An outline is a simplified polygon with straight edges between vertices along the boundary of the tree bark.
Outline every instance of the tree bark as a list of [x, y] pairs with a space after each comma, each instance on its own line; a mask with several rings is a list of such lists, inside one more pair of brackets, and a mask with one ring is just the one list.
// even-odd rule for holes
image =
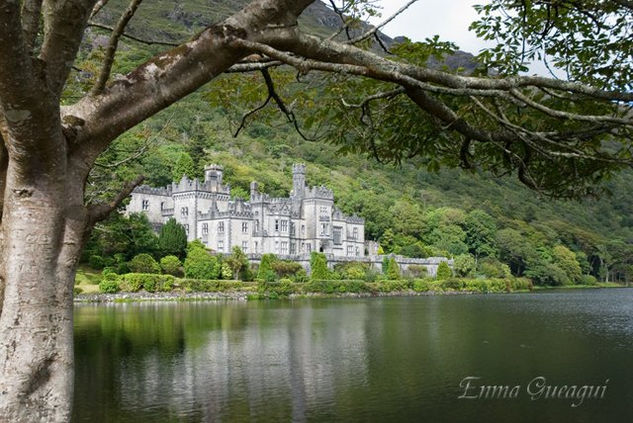
[[38, 421], [69, 421], [72, 404], [73, 372], [73, 330], [72, 317], [74, 274], [79, 248], [74, 248], [70, 260], [61, 253], [66, 249], [67, 229], [67, 193], [65, 179], [54, 173], [44, 176], [36, 183], [25, 183], [23, 176], [10, 163], [7, 176], [6, 197], [2, 225], [4, 244], [2, 255], [5, 289], [4, 302], [0, 319], [0, 420], [15, 422]]

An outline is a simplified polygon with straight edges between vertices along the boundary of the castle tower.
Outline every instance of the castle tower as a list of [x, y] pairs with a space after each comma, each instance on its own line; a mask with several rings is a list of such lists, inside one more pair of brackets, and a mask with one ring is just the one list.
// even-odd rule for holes
[[294, 196], [303, 196], [305, 189], [305, 184], [306, 186], [305, 180], [306, 166], [303, 164], [294, 164], [293, 167], [293, 192], [292, 192]]
[[205, 184], [209, 184], [217, 189], [222, 185], [223, 173], [223, 167], [219, 165], [215, 164], [207, 165], [204, 170], [205, 174]]
[[255, 200], [256, 197], [258, 192], [258, 184], [256, 181], [252, 181], [250, 185], [250, 195], [251, 201]]

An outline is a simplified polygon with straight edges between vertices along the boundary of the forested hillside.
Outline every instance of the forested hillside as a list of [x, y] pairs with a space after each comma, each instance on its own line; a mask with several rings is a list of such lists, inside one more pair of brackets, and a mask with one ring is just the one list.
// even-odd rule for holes
[[[532, 277], [536, 283], [557, 285], [592, 281], [588, 274], [603, 279], [628, 281], [633, 274], [633, 209], [632, 200], [633, 174], [627, 171], [605, 183], [611, 194], [576, 202], [549, 200], [522, 186], [512, 178], [455, 169], [436, 169], [438, 164], [409, 159], [399, 165], [378, 163], [373, 157], [341, 153], [334, 139], [305, 141], [272, 104], [252, 118], [237, 137], [233, 136], [240, 123], [240, 114], [221, 106], [223, 100], [217, 90], [233, 89], [249, 103], [265, 99], [264, 84], [259, 74], [223, 77], [136, 128], [117, 141], [100, 160], [90, 180], [93, 196], [106, 196], [122, 183], [139, 173], [145, 173], [149, 184], [162, 187], [186, 173], [192, 176], [200, 175], [205, 164], [214, 162], [225, 166], [225, 178], [237, 196], [247, 197], [249, 182], [257, 179], [262, 190], [274, 195], [286, 195], [291, 187], [291, 163], [304, 161], [308, 166], [307, 178], [310, 185], [327, 185], [334, 190], [338, 206], [348, 213], [354, 212], [366, 218], [367, 237], [379, 241], [384, 251], [419, 257], [431, 255], [471, 256], [478, 266], [477, 273], [501, 277], [510, 269], [515, 275]], [[143, 4], [129, 26], [128, 33], [139, 39], [172, 43], [191, 37], [199, 28], [218, 21], [246, 1], [210, 0], [171, 1], [157, 0]], [[66, 89], [66, 102], [72, 103], [79, 93], [89, 89], [96, 73], [96, 60], [104, 55], [108, 31], [94, 27], [84, 42], [76, 76]], [[124, 38], [116, 58], [115, 73], [123, 74], [165, 47]], [[108, 225], [121, 225], [122, 218], [116, 217], [96, 231], [85, 256], [121, 253], [131, 256], [142, 251], [143, 247], [129, 249], [124, 241], [108, 239]], [[321, 4], [310, 9], [301, 23], [317, 33], [328, 34], [338, 25], [338, 17]], [[97, 20], [107, 26], [112, 26], [127, 3], [123, 0], [112, 0]]]

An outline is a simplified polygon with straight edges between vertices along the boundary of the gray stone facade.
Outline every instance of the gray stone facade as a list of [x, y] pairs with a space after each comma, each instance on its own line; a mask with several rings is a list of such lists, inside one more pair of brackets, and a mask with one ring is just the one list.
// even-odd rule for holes
[[306, 185], [305, 165], [297, 164], [293, 166], [293, 187], [289, 197], [276, 198], [260, 192], [256, 181], [251, 184], [249, 201], [231, 198], [230, 186], [223, 184], [223, 167], [218, 165], [206, 166], [204, 180], [183, 178], [179, 182], [163, 188], [140, 186], [133, 191], [127, 212], [145, 212], [151, 223], [157, 228], [173, 217], [186, 228], [189, 241], [199, 239], [210, 249], [219, 253], [229, 253], [235, 245], [248, 254], [273, 253], [282, 256], [304, 256], [315, 250], [333, 257], [362, 257], [366, 255], [365, 248], [364, 219], [357, 216], [348, 216], [335, 206], [333, 192], [324, 186], [310, 187]]

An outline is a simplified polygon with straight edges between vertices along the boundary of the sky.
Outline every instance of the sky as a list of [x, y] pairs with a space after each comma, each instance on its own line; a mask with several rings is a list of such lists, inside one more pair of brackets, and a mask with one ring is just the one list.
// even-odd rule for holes
[[[477, 19], [477, 14], [472, 5], [486, 3], [486, 0], [419, 0], [384, 28], [383, 32], [392, 37], [403, 35], [415, 41], [421, 41], [428, 37], [438, 34], [442, 40], [455, 42], [461, 50], [476, 54], [484, 45], [483, 41], [476, 38], [474, 34], [468, 30], [470, 23]], [[390, 16], [408, 2], [404, 0], [383, 0], [381, 4], [382, 8], [382, 17], [373, 19], [372, 23], [376, 24]]]
[[[477, 38], [474, 33], [468, 30], [471, 22], [477, 20], [478, 16], [472, 5], [488, 3], [488, 0], [419, 0], [397, 17], [391, 23], [384, 27], [382, 31], [391, 37], [403, 35], [414, 41], [422, 41], [426, 38], [438, 34], [442, 41], [451, 41], [457, 44], [460, 50], [475, 54], [485, 47], [491, 47], [495, 44], [490, 43], [486, 45], [482, 40]], [[370, 23], [378, 24], [393, 14], [409, 1], [407, 0], [383, 0], [379, 3], [382, 7], [382, 17], [372, 19]], [[533, 63], [528, 73], [551, 76], [542, 63]]]

